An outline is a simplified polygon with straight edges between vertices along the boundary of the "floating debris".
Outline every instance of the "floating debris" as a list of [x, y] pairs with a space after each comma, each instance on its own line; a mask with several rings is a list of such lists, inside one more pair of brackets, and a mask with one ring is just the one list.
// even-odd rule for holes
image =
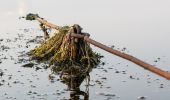
[[155, 60], [154, 61], [154, 62], [158, 62], [162, 59], [159, 57]]
[[5, 84], [0, 83], [0, 87], [1, 86]]
[[128, 77], [131, 79], [136, 79], [131, 75]]
[[37, 66], [35, 68], [36, 71], [41, 69], [43, 69]]
[[158, 88], [164, 88], [164, 84], [160, 84], [160, 87]]
[[115, 71], [115, 73], [120, 73], [120, 71]]
[[101, 79], [106, 80], [107, 78], [106, 77], [102, 77]]
[[138, 100], [146, 100], [146, 97], [145, 96], [142, 96], [138, 97]]
[[44, 43], [43, 36], [36, 36], [35, 38], [27, 41], [27, 45], [29, 43], [33, 43], [40, 44]]
[[2, 40], [4, 39], [0, 39], [0, 42], [4, 41]]
[[1, 47], [0, 45], [0, 50], [5, 51], [6, 51], [11, 48], [7, 47], [9, 46], [2, 45]]
[[111, 47], [113, 50], [115, 46], [113, 45]]
[[31, 68], [34, 66], [34, 63], [27, 63], [29, 64], [22, 65], [22, 67]]
[[0, 76], [1, 78], [4, 74], [5, 73], [0, 70]]
[[95, 94], [104, 96], [115, 97], [117, 95], [115, 94], [107, 93], [99, 92], [98, 94], [98, 92]]

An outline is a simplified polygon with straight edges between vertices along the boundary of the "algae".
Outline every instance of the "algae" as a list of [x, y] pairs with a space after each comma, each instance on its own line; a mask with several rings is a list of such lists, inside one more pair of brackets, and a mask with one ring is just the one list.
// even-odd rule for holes
[[[72, 26], [64, 26], [59, 28], [58, 32], [54, 33], [54, 36], [50, 38], [39, 46], [33, 50], [32, 50], [28, 53], [31, 55], [32, 59], [34, 59], [40, 62], [43, 62], [48, 61], [48, 62], [50, 66], [53, 65], [52, 69], [54, 73], [55, 72], [59, 72], [61, 71], [65, 73], [66, 74], [77, 74], [88, 73], [95, 67], [100, 63], [101, 55], [93, 51], [89, 44], [83, 39], [71, 37], [70, 33], [81, 34], [83, 35], [83, 33], [81, 32], [82, 28], [78, 25], [76, 24]], [[26, 17], [27, 20], [36, 20], [37, 17], [40, 18], [37, 14], [28, 14]], [[70, 70], [71, 68], [71, 72]]]

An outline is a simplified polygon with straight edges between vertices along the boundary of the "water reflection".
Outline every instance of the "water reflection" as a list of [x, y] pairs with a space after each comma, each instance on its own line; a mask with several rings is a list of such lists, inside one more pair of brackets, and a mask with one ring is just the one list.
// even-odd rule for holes
[[79, 100], [81, 95], [84, 97], [84, 100], [89, 100], [89, 92], [80, 91], [76, 90], [78, 91], [72, 91], [70, 94], [70, 100]]
[[[55, 70], [54, 69], [53, 67], [52, 70], [55, 73], [59, 73], [60, 75], [60, 79], [63, 81], [60, 81], [68, 86], [68, 90], [70, 91], [70, 95], [69, 99], [70, 98], [69, 100], [80, 100], [80, 96], [83, 96], [83, 100], [89, 100], [89, 87], [90, 77], [89, 73], [81, 73], [81, 71], [78, 72], [78, 70], [76, 73], [72, 71], [76, 71], [75, 70], [71, 68], [66, 70], [62, 70], [62, 72], [59, 72]], [[84, 91], [80, 90], [80, 86], [84, 80], [85, 82], [86, 80], [86, 90]]]

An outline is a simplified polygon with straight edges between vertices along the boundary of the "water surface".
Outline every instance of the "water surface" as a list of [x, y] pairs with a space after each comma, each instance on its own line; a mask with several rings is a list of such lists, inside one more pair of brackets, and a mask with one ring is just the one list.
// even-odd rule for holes
[[[51, 69], [41, 69], [36, 71], [34, 68], [22, 68], [23, 63], [16, 63], [21, 51], [28, 51], [34, 48], [36, 44], [30, 44], [29, 48], [25, 48], [27, 40], [31, 39], [38, 35], [42, 35], [42, 32], [38, 28], [38, 22], [33, 22], [17, 19], [21, 16], [25, 15], [30, 12], [37, 13], [45, 19], [58, 25], [72, 25], [76, 23], [81, 25], [83, 27], [83, 31], [90, 33], [92, 38], [109, 46], [115, 45], [115, 49], [121, 50], [126, 47], [125, 52], [141, 59], [149, 63], [167, 71], [170, 71], [170, 48], [169, 44], [170, 30], [170, 1], [166, 0], [158, 1], [160, 0], [144, 0], [140, 1], [132, 0], [118, 0], [120, 1], [112, 0], [92, 0], [94, 1], [87, 0], [83, 1], [77, 0], [28, 0], [5, 0], [0, 3], [1, 8], [0, 11], [0, 38], [5, 39], [0, 44], [10, 47], [10, 49], [6, 51], [0, 51], [0, 57], [2, 61], [0, 68], [5, 74], [0, 79], [1, 84], [0, 89], [1, 94], [0, 97], [1, 100], [11, 99], [24, 100], [35, 100], [39, 99], [48, 100], [69, 99], [70, 91], [67, 91], [67, 86], [59, 81], [58, 82], [59, 76], [55, 74], [55, 81], [51, 82], [48, 77], [51, 73]], [[136, 100], [143, 95], [148, 100], [169, 100], [170, 87], [170, 83], [169, 81], [150, 72], [130, 62], [117, 57], [104, 51], [92, 46], [94, 50], [105, 56], [103, 60], [106, 64], [93, 70], [90, 74], [91, 78], [89, 90], [89, 99], [93, 100]], [[80, 87], [82, 91], [86, 91], [85, 82]], [[24, 36], [15, 41], [15, 37], [17, 39], [19, 34]], [[102, 94], [113, 94], [116, 96], [106, 96]], [[134, 79], [130, 79], [131, 75]], [[99, 80], [102, 84], [98, 84]], [[8, 59], [4, 59], [5, 56]], [[23, 30], [28, 29], [30, 30]]]

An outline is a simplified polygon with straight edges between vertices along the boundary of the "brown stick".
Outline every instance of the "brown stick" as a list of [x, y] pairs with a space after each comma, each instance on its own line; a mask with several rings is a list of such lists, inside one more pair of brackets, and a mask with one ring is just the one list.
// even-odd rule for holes
[[[91, 39], [87, 36], [82, 35], [78, 34], [71, 34], [71, 36], [78, 38], [82, 38], [86, 41], [94, 45], [95, 46], [96, 46], [104, 50], [120, 57], [130, 61], [150, 71], [167, 79], [170, 80], [170, 73], [167, 72], [158, 68], [143, 61], [137, 58], [127, 54], [121, 52], [113, 49], [96, 41], [92, 39]], [[57, 30], [59, 29], [59, 26], [57, 26], [53, 24], [49, 23], [46, 21], [40, 18], [35, 18], [41, 23], [42, 23], [47, 26], [53, 28]]]
[[165, 78], [169, 80], [170, 80], [170, 73], [169, 73], [158, 68], [143, 61], [137, 58], [127, 54], [121, 52], [116, 50], [111, 49], [113, 48], [107, 47], [107, 46], [100, 43], [87, 37], [84, 37], [84, 41], [85, 40], [90, 43], [102, 49], [111, 53], [120, 57], [128, 60], [146, 69]]
[[59, 30], [60, 27], [51, 23], [47, 22], [47, 21], [42, 19], [42, 18], [37, 17], [36, 20], [37, 20], [41, 23], [49, 27], [54, 29]]

